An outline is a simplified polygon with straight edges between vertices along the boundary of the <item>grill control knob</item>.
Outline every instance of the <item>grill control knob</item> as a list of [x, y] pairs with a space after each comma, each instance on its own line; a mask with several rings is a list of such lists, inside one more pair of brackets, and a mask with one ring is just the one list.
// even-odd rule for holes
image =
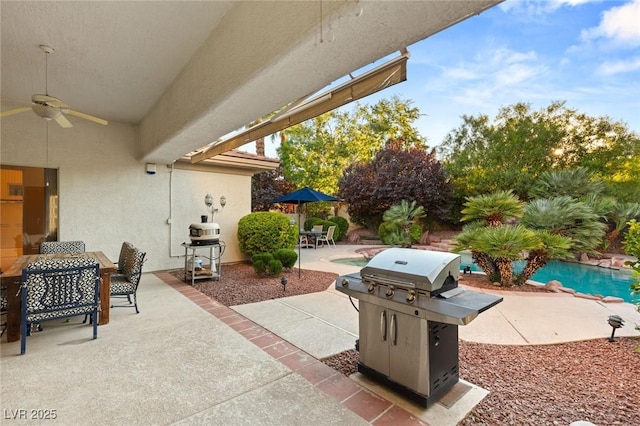
[[414, 290], [409, 290], [409, 291], [406, 298], [407, 302], [410, 303], [414, 302], [416, 293], [415, 292]]
[[369, 284], [367, 289], [369, 293], [373, 293], [375, 289], [375, 288], [374, 284], [370, 283]]
[[341, 284], [344, 287], [348, 287], [349, 285], [349, 280], [345, 278], [343, 278]]
[[390, 286], [385, 293], [387, 298], [391, 298], [393, 296], [394, 292], [394, 287], [392, 286]]

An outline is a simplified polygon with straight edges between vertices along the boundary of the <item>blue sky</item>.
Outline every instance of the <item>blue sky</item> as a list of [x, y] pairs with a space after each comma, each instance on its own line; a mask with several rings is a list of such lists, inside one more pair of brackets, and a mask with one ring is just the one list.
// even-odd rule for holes
[[[630, 130], [640, 133], [640, 0], [507, 0], [501, 4], [408, 47], [411, 56], [408, 62], [406, 81], [363, 99], [359, 103], [372, 104], [381, 98], [389, 98], [394, 95], [413, 102], [423, 115], [415, 124], [430, 146], [439, 145], [448, 132], [462, 124], [461, 116], [483, 114], [494, 117], [500, 108], [520, 102], [530, 103], [535, 111], [555, 101], [566, 101], [566, 106], [592, 116], [609, 116], [612, 120], [625, 122]], [[275, 145], [267, 140], [267, 156], [275, 155]], [[387, 59], [375, 62], [374, 67]]]

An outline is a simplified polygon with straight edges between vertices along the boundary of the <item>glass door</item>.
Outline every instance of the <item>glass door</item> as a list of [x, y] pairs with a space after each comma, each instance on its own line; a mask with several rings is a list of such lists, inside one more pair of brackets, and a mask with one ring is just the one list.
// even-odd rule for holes
[[39, 252], [39, 246], [42, 241], [57, 241], [58, 221], [58, 191], [57, 170], [41, 168], [2, 165], [0, 169], [0, 226], [1, 242], [0, 247], [1, 269], [5, 270], [20, 256], [24, 254], [35, 254]]

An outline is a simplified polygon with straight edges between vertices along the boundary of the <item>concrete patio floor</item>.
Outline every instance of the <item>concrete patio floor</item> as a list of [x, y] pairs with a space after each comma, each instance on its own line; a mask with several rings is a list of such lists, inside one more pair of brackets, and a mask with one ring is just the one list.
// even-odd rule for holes
[[[91, 340], [91, 327], [80, 324], [82, 317], [66, 322], [44, 322], [45, 330], [27, 338], [27, 354], [19, 356], [19, 342], [2, 342], [0, 367], [2, 424], [30, 424], [42, 421], [29, 418], [55, 409], [57, 424], [143, 424], [308, 425], [409, 424], [456, 425], [488, 392], [464, 381], [446, 402], [424, 409], [357, 374], [348, 378], [323, 364], [318, 359], [353, 348], [358, 333], [357, 314], [347, 296], [328, 287], [328, 291], [227, 308], [209, 299], [168, 273], [145, 273], [139, 291], [140, 315], [132, 309], [114, 308], [109, 325], [98, 327], [98, 340]], [[503, 293], [504, 301], [459, 330], [461, 339], [478, 342], [506, 344], [539, 344], [607, 337], [612, 330], [606, 322], [608, 315], [617, 314], [625, 319], [627, 325], [616, 332], [617, 336], [640, 335], [633, 324], [640, 324], [640, 316], [630, 304], [607, 304], [560, 294], [538, 295], [516, 295]], [[302, 250], [302, 267], [343, 274], [358, 271], [358, 267], [333, 263], [331, 259], [354, 256], [358, 246], [340, 246]], [[27, 419], [11, 420], [24, 415]]]

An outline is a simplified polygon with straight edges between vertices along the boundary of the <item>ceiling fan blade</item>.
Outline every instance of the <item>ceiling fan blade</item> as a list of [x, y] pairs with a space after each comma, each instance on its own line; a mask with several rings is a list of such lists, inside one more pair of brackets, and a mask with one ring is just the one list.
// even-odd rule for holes
[[61, 113], [60, 113], [53, 119], [63, 128], [68, 128], [73, 127], [72, 123]]
[[99, 118], [80, 112], [69, 109], [66, 109], [62, 111], [64, 112], [71, 115], [72, 115], [103, 125], [107, 126], [108, 122], [109, 121]]
[[31, 109], [31, 107], [20, 107], [22, 108], [17, 108], [1, 112], [0, 113], [0, 117], [5, 117], [20, 113], [23, 112], [32, 110]]

